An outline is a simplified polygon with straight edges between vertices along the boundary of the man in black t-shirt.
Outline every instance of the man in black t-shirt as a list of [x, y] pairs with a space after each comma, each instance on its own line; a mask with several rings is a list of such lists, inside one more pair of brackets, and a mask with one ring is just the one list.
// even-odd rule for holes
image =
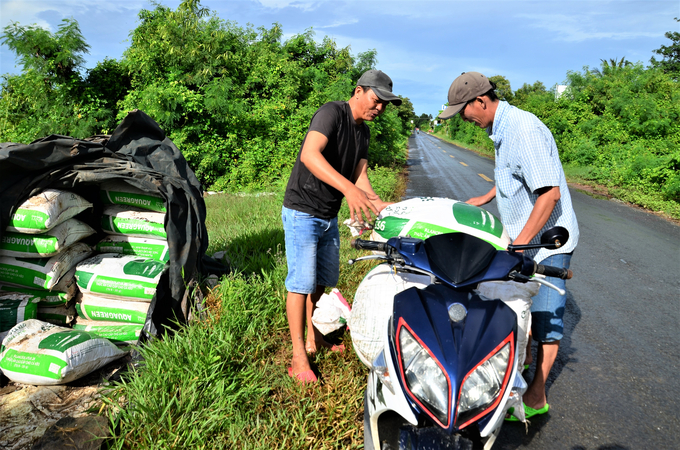
[[[318, 379], [310, 367], [307, 353], [313, 353], [323, 346], [342, 352], [343, 346], [331, 346], [313, 326], [311, 319], [316, 303], [327, 287], [336, 286], [339, 273], [339, 236], [337, 216], [343, 197], [347, 199], [351, 218], [358, 221], [368, 221], [388, 204], [382, 201], [373, 190], [367, 176], [367, 157], [370, 135], [369, 127], [363, 122], [373, 120], [384, 112], [388, 103], [401, 104], [401, 99], [392, 93], [392, 80], [380, 70], [369, 70], [361, 76], [349, 102], [330, 102], [320, 107], [314, 115], [287, 185], [282, 211], [288, 267], [286, 282], [287, 293], [287, 314], [293, 347], [292, 363], [288, 370], [289, 375], [303, 382], [314, 382]], [[308, 329], [306, 341], [304, 334], [306, 324]]]

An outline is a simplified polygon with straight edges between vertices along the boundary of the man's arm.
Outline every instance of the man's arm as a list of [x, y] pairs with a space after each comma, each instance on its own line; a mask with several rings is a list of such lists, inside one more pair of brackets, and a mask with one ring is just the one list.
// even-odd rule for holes
[[488, 193], [482, 196], [471, 198], [465, 202], [474, 206], [481, 206], [489, 202], [495, 198], [496, 194], [496, 186], [494, 186]]
[[371, 202], [365, 192], [343, 176], [331, 166], [322, 154], [328, 142], [328, 138], [321, 133], [314, 131], [309, 131], [301, 151], [300, 160], [311, 173], [320, 180], [340, 191], [344, 195], [347, 200], [350, 211], [350, 215], [353, 220], [362, 220], [362, 210], [368, 222], [371, 218], [370, 213], [372, 211], [376, 216], [379, 212], [376, 207]]
[[536, 191], [539, 195], [535, 203], [531, 213], [525, 225], [520, 233], [512, 244], [519, 245], [528, 244], [546, 224], [555, 207], [561, 196], [559, 186], [548, 187], [540, 188]]
[[383, 202], [380, 198], [374, 191], [367, 174], [367, 159], [361, 159], [355, 170], [354, 176], [355, 186], [356, 186], [366, 193], [367, 197], [376, 208], [380, 211], [393, 202]]

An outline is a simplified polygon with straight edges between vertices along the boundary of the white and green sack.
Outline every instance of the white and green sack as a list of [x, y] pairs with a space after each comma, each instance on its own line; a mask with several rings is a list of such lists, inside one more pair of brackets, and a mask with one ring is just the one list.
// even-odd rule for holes
[[116, 205], [131, 206], [153, 211], [166, 212], [165, 202], [162, 197], [149, 194], [149, 193], [136, 188], [123, 181], [117, 180], [107, 182], [100, 184], [100, 198], [105, 205]]
[[153, 297], [166, 263], [131, 255], [122, 255], [110, 253], [96, 255], [79, 263], [76, 267], [75, 277], [80, 291], [110, 298], [141, 302], [149, 302]]
[[98, 253], [114, 253], [126, 255], [133, 255], [165, 262], [169, 261], [169, 255], [168, 244], [166, 240], [160, 239], [143, 238], [130, 236], [116, 235], [109, 235], [96, 244], [95, 249]]
[[135, 236], [138, 237], [149, 237], [159, 239], [167, 239], [167, 236], [164, 225], [165, 219], [165, 213], [144, 210], [137, 208], [114, 205], [105, 208], [101, 219], [101, 226], [103, 231], [108, 234]]
[[150, 303], [111, 299], [85, 293], [79, 294], [79, 300], [75, 305], [78, 316], [88, 320], [114, 322], [120, 322], [136, 324], [144, 324], [145, 322]]
[[59, 306], [68, 302], [70, 298], [67, 293], [45, 290], [33, 289], [24, 287], [0, 284], [0, 294], [8, 292], [12, 292], [26, 294], [39, 299], [39, 304], [42, 306]]
[[38, 302], [37, 319], [43, 321], [62, 326], [68, 326], [76, 319], [76, 311], [74, 305], [70, 305], [64, 304], [59, 306], [53, 307], [42, 306], [42, 304]]
[[47, 189], [39, 194], [28, 199], [13, 211], [7, 231], [32, 234], [40, 234], [49, 230], [87, 209], [92, 207], [91, 203], [75, 193], [53, 189]]
[[53, 385], [69, 383], [127, 354], [108, 340], [81, 330], [74, 330], [33, 319], [22, 322], [10, 330], [2, 342], [0, 349], [0, 369], [11, 380], [18, 383], [37, 385]]
[[423, 197], [417, 197], [390, 205], [382, 210], [377, 218], [370, 239], [384, 242], [390, 238], [398, 236], [408, 236], [420, 239], [426, 239], [430, 236], [454, 232], [461, 232], [475, 236], [491, 244], [497, 249], [506, 249], [510, 242], [509, 236], [498, 218], [484, 209], [455, 200], [445, 198]]
[[76, 264], [90, 256], [92, 250], [88, 245], [79, 242], [69, 247], [57, 255], [50, 258], [19, 258], [0, 256], [0, 282], [13, 284], [31, 288], [51, 289], [55, 287], [60, 279], [72, 269]]
[[137, 345], [144, 325], [119, 322], [91, 321], [78, 316], [75, 324], [73, 325], [73, 329], [87, 331], [109, 340], [117, 345]]
[[10, 232], [4, 233], [0, 241], [0, 256], [10, 256], [20, 258], [35, 258], [52, 257], [71, 245], [95, 233], [95, 230], [88, 225], [74, 218], [71, 218], [48, 231], [40, 234], [30, 234]]
[[13, 292], [2, 292], [0, 295], [0, 340], [2, 340], [9, 330], [21, 322], [31, 319], [37, 318], [37, 310], [39, 299], [28, 294]]

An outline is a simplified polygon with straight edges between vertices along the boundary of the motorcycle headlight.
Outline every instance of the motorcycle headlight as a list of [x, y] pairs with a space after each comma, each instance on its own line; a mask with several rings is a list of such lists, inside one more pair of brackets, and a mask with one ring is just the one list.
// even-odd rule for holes
[[504, 346], [494, 353], [467, 375], [461, 389], [456, 423], [459, 428], [466, 426], [470, 421], [474, 420], [494, 403], [501, 393], [507, 381], [507, 375], [510, 369], [509, 365], [512, 353], [512, 341], [509, 337]]
[[408, 389], [425, 408], [433, 416], [444, 426], [448, 425], [449, 396], [449, 382], [438, 362], [415, 338], [405, 326], [401, 326], [399, 334], [400, 353], [403, 372]]

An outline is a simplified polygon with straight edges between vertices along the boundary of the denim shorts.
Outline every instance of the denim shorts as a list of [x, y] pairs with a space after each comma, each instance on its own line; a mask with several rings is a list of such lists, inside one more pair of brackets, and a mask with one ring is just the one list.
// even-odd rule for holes
[[310, 294], [315, 292], [318, 286], [335, 287], [339, 277], [339, 252], [340, 242], [337, 218], [329, 219], [323, 219], [315, 217], [309, 214], [283, 207], [282, 212], [282, 218], [285, 235], [285, 242], [288, 273], [285, 283], [286, 289], [290, 292], [302, 294]]
[[[542, 285], [541, 286], [538, 294], [532, 298], [532, 304], [531, 308], [532, 316], [532, 339], [541, 342], [550, 342], [562, 340], [563, 335], [563, 319], [566, 302], [566, 295], [560, 295], [557, 291]], [[550, 256], [541, 261], [540, 264], [569, 269], [571, 259], [573, 252], [572, 253], [560, 254]], [[559, 278], [549, 277], [545, 277], [547, 281], [562, 289], [565, 289], [566, 281]]]

